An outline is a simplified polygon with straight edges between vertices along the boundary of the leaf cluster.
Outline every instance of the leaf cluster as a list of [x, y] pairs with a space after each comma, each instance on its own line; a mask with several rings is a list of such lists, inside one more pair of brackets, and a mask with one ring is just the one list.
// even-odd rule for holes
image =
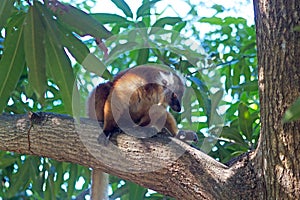
[[[224, 10], [222, 6], [216, 4], [212, 7], [216, 12], [215, 16], [198, 18], [197, 23], [209, 23], [213, 29], [206, 34], [200, 43], [197, 29], [194, 24], [178, 16], [172, 17], [162, 17], [164, 13], [156, 13], [155, 6], [160, 0], [145, 0], [134, 14], [124, 0], [111, 0], [125, 14], [99, 13], [87, 14], [75, 6], [89, 10], [85, 3], [73, 6], [54, 0], [18, 0], [20, 1], [4, 0], [0, 6], [0, 27], [2, 31], [0, 37], [0, 110], [11, 113], [23, 113], [27, 111], [43, 111], [59, 113], [67, 113], [75, 116], [84, 115], [84, 106], [89, 90], [99, 82], [99, 76], [104, 80], [108, 80], [121, 70], [137, 65], [148, 64], [158, 64], [167, 66], [178, 71], [186, 77], [187, 87], [183, 102], [183, 113], [173, 113], [181, 129], [195, 130], [201, 140], [196, 146], [222, 162], [227, 162], [233, 157], [253, 149], [256, 145], [260, 128], [259, 115], [259, 101], [257, 80], [256, 47], [254, 25], [249, 25], [246, 19], [239, 17], [218, 17]], [[86, 193], [90, 179], [90, 173], [87, 168], [69, 163], [60, 163], [50, 159], [19, 155], [1, 151], [0, 160], [0, 176], [3, 180], [0, 190], [0, 196], [7, 199], [20, 198], [51, 199], [68, 199]], [[162, 195], [115, 177], [111, 177], [111, 198], [132, 199], [169, 199]], [[191, 5], [190, 14], [195, 14], [195, 5]], [[192, 31], [192, 37], [183, 36], [187, 31]], [[81, 187], [74, 187], [80, 181]]]

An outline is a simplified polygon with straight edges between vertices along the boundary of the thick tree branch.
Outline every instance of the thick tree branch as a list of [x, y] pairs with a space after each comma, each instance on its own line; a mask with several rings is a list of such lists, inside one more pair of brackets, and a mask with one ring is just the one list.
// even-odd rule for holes
[[164, 135], [159, 135], [155, 137], [144, 139], [137, 138], [124, 134], [116, 134], [111, 139], [109, 143], [104, 137], [97, 140], [101, 129], [95, 121], [87, 119], [81, 119], [80, 124], [75, 122], [73, 118], [67, 116], [48, 113], [38, 113], [29, 119], [29, 115], [4, 115], [0, 116], [0, 150], [12, 151], [24, 154], [30, 154], [52, 158], [61, 161], [76, 163], [94, 168], [100, 169], [106, 172], [134, 182], [162, 193], [180, 199], [252, 199], [257, 198], [256, 194], [252, 192], [254, 187], [256, 187], [259, 181], [255, 172], [254, 165], [250, 156], [245, 157], [231, 167], [230, 168], [220, 163], [203, 153], [174, 138], [170, 138]]

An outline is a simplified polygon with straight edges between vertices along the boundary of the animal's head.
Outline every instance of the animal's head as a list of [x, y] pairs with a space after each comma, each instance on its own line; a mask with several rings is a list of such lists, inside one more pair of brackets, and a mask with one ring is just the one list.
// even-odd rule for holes
[[172, 72], [168, 72], [160, 71], [159, 74], [158, 83], [163, 86], [164, 90], [165, 100], [167, 104], [171, 107], [171, 109], [177, 112], [180, 112], [181, 110], [181, 101], [184, 91], [185, 87], [184, 86], [184, 78], [179, 75]]

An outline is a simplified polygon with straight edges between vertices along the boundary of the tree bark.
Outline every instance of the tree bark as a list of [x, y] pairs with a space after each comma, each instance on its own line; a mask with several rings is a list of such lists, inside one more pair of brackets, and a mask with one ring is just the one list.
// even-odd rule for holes
[[299, 121], [286, 124], [282, 123], [283, 116], [286, 110], [300, 95], [300, 33], [294, 30], [295, 26], [300, 26], [300, 0], [276, 0], [272, 1], [266, 0], [254, 0], [255, 19], [257, 34], [258, 61], [259, 71], [259, 81], [261, 112], [261, 133], [260, 144], [257, 150], [257, 157], [258, 169], [262, 168], [257, 172], [262, 174], [266, 187], [266, 191], [261, 191], [263, 199], [300, 199], [300, 125]]
[[96, 121], [86, 119], [82, 119], [80, 124], [76, 123], [73, 118], [61, 115], [46, 113], [38, 113], [31, 115], [4, 115], [0, 116], [0, 150], [12, 151], [24, 154], [30, 154], [52, 158], [61, 161], [76, 163], [96, 169], [100, 169], [106, 172], [137, 183], [145, 187], [153, 189], [161, 193], [180, 199], [190, 200], [201, 199], [253, 199], [259, 196], [252, 190], [258, 186], [256, 185], [260, 182], [254, 170], [251, 155], [247, 155], [230, 167], [223, 165], [200, 151], [176, 139], [160, 134], [155, 137], [146, 139], [141, 139], [123, 134], [116, 134], [111, 138], [110, 142], [104, 137], [98, 137], [101, 129]]
[[254, 0], [255, 19], [257, 30], [257, 39], [259, 74], [259, 82], [261, 109], [261, 135], [259, 144], [254, 154], [249, 154], [239, 159], [230, 167], [221, 164], [200, 151], [185, 144], [176, 139], [161, 135], [152, 138], [142, 139], [123, 134], [115, 134], [109, 142], [103, 137], [98, 138], [101, 129], [95, 121], [89, 120], [80, 120], [80, 125], [71, 118], [63, 115], [57, 115], [46, 113], [28, 115], [0, 115], [0, 150], [10, 151], [47, 157], [62, 161], [72, 162], [104, 171], [178, 199], [192, 200], [197, 199], [300, 199], [300, 122], [282, 124], [282, 117], [286, 110], [300, 95], [300, 33], [293, 30], [296, 26], [300, 26], [300, 0]]

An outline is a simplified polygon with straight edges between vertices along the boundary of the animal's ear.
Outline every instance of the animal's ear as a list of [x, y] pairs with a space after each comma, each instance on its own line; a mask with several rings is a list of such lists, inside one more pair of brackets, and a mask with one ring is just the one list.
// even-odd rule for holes
[[164, 86], [169, 86], [173, 84], [174, 84], [174, 77], [172, 72], [166, 72], [166, 73], [161, 71], [159, 72], [158, 83]]

